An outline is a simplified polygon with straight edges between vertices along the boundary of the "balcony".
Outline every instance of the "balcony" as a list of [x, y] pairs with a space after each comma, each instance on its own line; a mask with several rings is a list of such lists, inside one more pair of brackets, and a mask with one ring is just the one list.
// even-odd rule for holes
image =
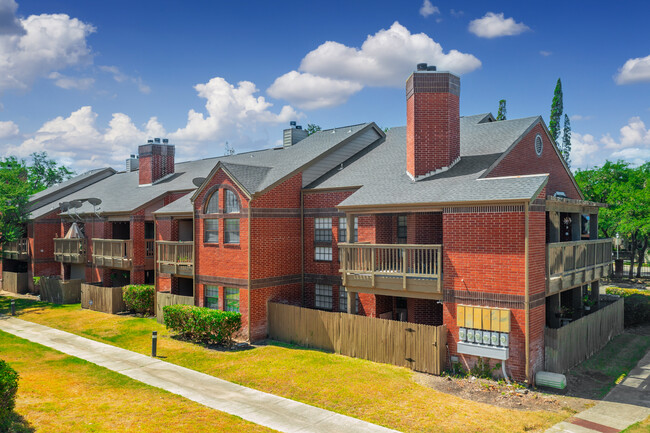
[[339, 243], [339, 255], [343, 284], [348, 290], [381, 295], [434, 299], [442, 299], [442, 245], [414, 245]]
[[119, 269], [129, 270], [132, 266], [133, 250], [131, 240], [96, 239], [92, 239], [93, 245], [93, 265], [98, 266]]
[[2, 253], [4, 258], [24, 261], [29, 259], [28, 238], [22, 238], [16, 241], [7, 242], [3, 243], [2, 248]]
[[86, 262], [86, 254], [85, 239], [81, 238], [70, 239], [60, 238], [54, 238], [54, 257], [56, 262], [75, 264], [82, 264]]
[[193, 276], [194, 260], [194, 242], [190, 241], [156, 241], [157, 249], [157, 265], [159, 273], [166, 273], [187, 276]]
[[566, 289], [596, 281], [606, 274], [612, 262], [612, 239], [600, 239], [598, 240], [591, 240], [555, 243], [547, 244], [547, 295], [556, 293]]

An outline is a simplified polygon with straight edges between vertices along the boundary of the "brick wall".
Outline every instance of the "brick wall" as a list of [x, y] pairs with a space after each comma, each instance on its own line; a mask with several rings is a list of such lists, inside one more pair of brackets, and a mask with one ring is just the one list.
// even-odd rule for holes
[[[572, 180], [572, 175], [565, 169], [559, 156], [556, 152], [540, 121], [533, 128], [503, 159], [486, 177], [496, 177], [535, 174], [550, 174], [548, 183], [546, 187], [548, 195], [552, 195], [557, 191], [562, 191], [571, 199], [581, 199], [580, 194]], [[543, 141], [543, 150], [541, 156], [537, 156], [535, 149], [535, 138], [539, 134]]]

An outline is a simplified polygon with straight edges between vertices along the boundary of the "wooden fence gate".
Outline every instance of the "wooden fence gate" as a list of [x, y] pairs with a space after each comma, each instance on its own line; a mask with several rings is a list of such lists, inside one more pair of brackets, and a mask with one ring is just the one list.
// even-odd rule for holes
[[417, 324], [339, 313], [320, 311], [282, 304], [268, 303], [268, 333], [270, 338], [307, 347], [316, 348], [352, 357], [361, 358], [376, 362], [386, 363], [410, 368], [417, 371], [435, 374], [441, 374], [446, 365], [446, 327]]

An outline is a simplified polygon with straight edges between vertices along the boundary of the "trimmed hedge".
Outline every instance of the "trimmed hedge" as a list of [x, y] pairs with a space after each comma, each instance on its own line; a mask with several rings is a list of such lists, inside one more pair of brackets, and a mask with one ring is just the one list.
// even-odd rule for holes
[[8, 431], [13, 418], [11, 415], [15, 405], [15, 399], [18, 387], [18, 381], [19, 377], [17, 372], [4, 361], [0, 359], [0, 432]]
[[650, 323], [650, 290], [631, 289], [611, 287], [607, 287], [606, 293], [620, 296], [624, 298], [624, 324], [626, 327]]
[[165, 326], [169, 329], [179, 334], [184, 338], [189, 340], [203, 343], [222, 344], [230, 344], [233, 336], [241, 327], [241, 314], [234, 312], [228, 312], [189, 305], [184, 305], [178, 304], [163, 307], [163, 317]]
[[155, 287], [152, 285], [129, 285], [123, 287], [123, 299], [128, 310], [134, 311], [137, 313], [152, 315], [154, 314], [154, 307]]

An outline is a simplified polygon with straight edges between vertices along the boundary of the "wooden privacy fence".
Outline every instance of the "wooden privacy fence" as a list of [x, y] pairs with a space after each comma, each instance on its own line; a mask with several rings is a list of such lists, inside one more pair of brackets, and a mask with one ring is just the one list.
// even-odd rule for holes
[[57, 278], [47, 277], [40, 277], [40, 292], [41, 300], [57, 304], [71, 304], [80, 302], [81, 292], [81, 280], [77, 279], [73, 279], [64, 281]]
[[2, 271], [2, 289], [6, 291], [19, 294], [26, 293], [29, 291], [28, 282], [28, 273], [22, 273], [12, 272]]
[[282, 304], [268, 303], [268, 331], [270, 338], [303, 346], [321, 349], [352, 357], [401, 366], [428, 373], [439, 374], [445, 369], [446, 355], [446, 327], [424, 325], [339, 313], [320, 311]]
[[81, 308], [113, 314], [127, 310], [123, 298], [123, 287], [106, 287], [89, 284], [81, 284]]
[[567, 325], [557, 329], [545, 328], [545, 369], [552, 372], [563, 373], [583, 361], [587, 359], [604, 347], [613, 337], [621, 333], [624, 327], [624, 310], [623, 299], [621, 298], [611, 304], [604, 307]]
[[163, 310], [164, 306], [180, 304], [189, 305], [194, 305], [194, 297], [190, 296], [184, 296], [172, 294], [168, 292], [156, 292], [156, 318], [159, 323], [164, 323]]

